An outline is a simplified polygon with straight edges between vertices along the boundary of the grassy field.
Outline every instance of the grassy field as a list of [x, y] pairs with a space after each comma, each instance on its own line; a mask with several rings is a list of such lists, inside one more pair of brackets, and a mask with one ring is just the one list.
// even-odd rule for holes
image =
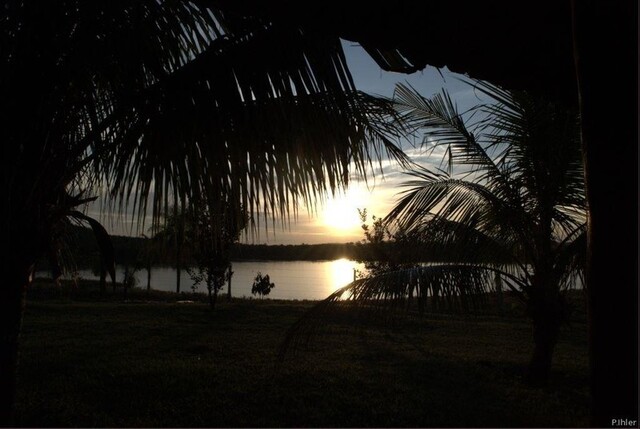
[[261, 300], [240, 300], [224, 302], [212, 313], [204, 303], [177, 303], [164, 300], [142, 301], [143, 293], [130, 294], [130, 301], [86, 299], [88, 295], [63, 296], [35, 291], [27, 305], [22, 338], [17, 421], [19, 426], [56, 427], [379, 427], [579, 427], [588, 425], [587, 344], [585, 322], [578, 320], [564, 327], [555, 357], [551, 385], [542, 389], [527, 388], [521, 380], [532, 349], [531, 326], [525, 318], [427, 316], [421, 319], [409, 319], [394, 328], [371, 326], [353, 328], [335, 321], [309, 347], [280, 362], [276, 354], [286, 331], [313, 303]]

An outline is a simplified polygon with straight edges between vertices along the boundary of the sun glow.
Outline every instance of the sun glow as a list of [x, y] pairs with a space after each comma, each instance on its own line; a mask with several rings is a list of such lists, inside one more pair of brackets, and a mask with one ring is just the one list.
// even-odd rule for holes
[[324, 225], [339, 233], [356, 232], [359, 230], [361, 223], [358, 213], [358, 209], [362, 209], [366, 207], [366, 202], [368, 191], [360, 189], [359, 187], [352, 187], [344, 194], [337, 195], [326, 202], [322, 209], [320, 220]]

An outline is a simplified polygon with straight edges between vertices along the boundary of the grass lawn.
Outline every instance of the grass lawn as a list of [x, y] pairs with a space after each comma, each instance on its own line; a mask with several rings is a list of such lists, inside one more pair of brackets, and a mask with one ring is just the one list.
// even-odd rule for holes
[[19, 426], [44, 427], [365, 427], [579, 427], [588, 425], [588, 369], [586, 323], [580, 319], [564, 327], [555, 356], [551, 385], [544, 389], [527, 388], [521, 380], [532, 349], [531, 327], [526, 318], [434, 316], [408, 320], [393, 328], [370, 326], [354, 328], [335, 321], [305, 349], [280, 362], [276, 354], [286, 331], [313, 303], [261, 300], [222, 301], [214, 313], [203, 303], [122, 301], [53, 297], [29, 300], [24, 320], [19, 377], [17, 420]]

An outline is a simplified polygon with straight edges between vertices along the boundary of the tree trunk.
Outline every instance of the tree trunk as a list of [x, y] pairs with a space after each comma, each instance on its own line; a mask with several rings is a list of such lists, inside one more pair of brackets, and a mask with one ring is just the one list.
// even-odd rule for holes
[[214, 279], [212, 273], [211, 275], [212, 270], [209, 270], [207, 275], [206, 282], [207, 286], [208, 294], [210, 309], [213, 310], [215, 306], [217, 294], [217, 286]]
[[130, 274], [128, 265], [125, 265], [124, 271], [123, 284], [123, 299], [126, 300], [127, 298], [127, 291], [129, 283], [129, 278]]
[[231, 301], [232, 296], [231, 291], [231, 286], [233, 274], [234, 273], [232, 270], [232, 265], [233, 264], [229, 263], [227, 276], [228, 284], [227, 297], [228, 301]]
[[[182, 253], [182, 247], [184, 244], [184, 207], [181, 207], [180, 211], [180, 215], [178, 215], [178, 209], [177, 204], [174, 208], [174, 214], [176, 225], [175, 235], [176, 257], [176, 293], [180, 295], [181, 287], [181, 275]], [[177, 201], [177, 195], [173, 194], [176, 201]]]
[[106, 277], [107, 273], [104, 267], [104, 263], [101, 263], [100, 272], [100, 281], [99, 285], [100, 289], [100, 293], [103, 297], [106, 293]]
[[180, 293], [181, 281], [181, 263], [180, 261], [181, 257], [180, 246], [178, 246], [178, 250], [176, 252], [176, 273], [177, 271], [176, 278], [176, 293], [178, 294]]
[[[610, 427], [613, 419], [638, 420], [638, 204], [637, 66], [637, 2], [581, 1], [573, 0], [574, 35], [574, 56], [579, 87], [583, 153], [585, 164], [586, 186], [589, 211], [587, 265], [588, 312], [592, 404], [592, 425], [596, 427]], [[616, 73], [603, 72], [603, 67]], [[612, 75], [616, 84], [612, 87]]]
[[560, 302], [551, 295], [544, 296], [546, 297], [541, 297], [536, 309], [534, 309], [533, 322], [534, 350], [529, 366], [526, 379], [528, 384], [535, 386], [543, 386], [547, 384], [549, 380], [551, 372], [553, 352], [557, 343], [560, 326], [562, 322], [562, 311], [560, 308]]
[[30, 268], [27, 264], [18, 264], [5, 272], [5, 285], [0, 303], [0, 326], [2, 343], [0, 349], [0, 426], [11, 426], [16, 396], [16, 389], [19, 339], [24, 309], [26, 287], [31, 283]]
[[150, 261], [147, 266], [147, 292], [151, 291], [150, 290], [151, 280], [151, 266]]
[[496, 272], [495, 275], [496, 298], [496, 302], [498, 309], [498, 313], [501, 317], [504, 316], [505, 309], [501, 275]]
[[215, 307], [217, 300], [218, 289], [215, 284], [209, 283], [207, 288], [208, 290], [209, 301], [210, 309], [214, 311]]
[[529, 293], [529, 313], [533, 322], [534, 351], [529, 366], [526, 378], [527, 383], [533, 386], [543, 386], [547, 384], [550, 377], [553, 352], [557, 342], [561, 323], [565, 320], [566, 310], [566, 303], [559, 291], [559, 285], [550, 277], [551, 265], [542, 263], [537, 266], [537, 271], [533, 278], [533, 283]]

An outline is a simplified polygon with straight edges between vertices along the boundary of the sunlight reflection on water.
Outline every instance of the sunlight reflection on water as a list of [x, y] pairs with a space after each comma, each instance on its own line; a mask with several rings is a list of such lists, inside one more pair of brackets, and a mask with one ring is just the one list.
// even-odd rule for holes
[[[258, 272], [264, 275], [268, 274], [275, 286], [268, 297], [274, 299], [301, 300], [317, 300], [324, 299], [337, 289], [346, 285], [353, 280], [354, 269], [362, 270], [364, 265], [344, 258], [331, 261], [252, 261], [234, 262], [231, 288], [233, 297], [250, 297], [253, 280]], [[151, 284], [152, 289], [168, 291], [176, 291], [176, 269], [168, 267], [154, 267], [152, 271]], [[190, 292], [193, 282], [185, 270], [181, 271], [181, 291]], [[137, 287], [146, 288], [147, 282], [147, 271], [142, 269], [135, 272]], [[83, 278], [90, 279], [98, 279], [90, 270], [81, 270], [78, 274]], [[118, 267], [116, 280], [121, 281], [123, 277], [123, 267]], [[227, 295], [227, 285], [219, 292], [223, 295]], [[197, 292], [206, 292], [205, 286], [201, 285]]]

